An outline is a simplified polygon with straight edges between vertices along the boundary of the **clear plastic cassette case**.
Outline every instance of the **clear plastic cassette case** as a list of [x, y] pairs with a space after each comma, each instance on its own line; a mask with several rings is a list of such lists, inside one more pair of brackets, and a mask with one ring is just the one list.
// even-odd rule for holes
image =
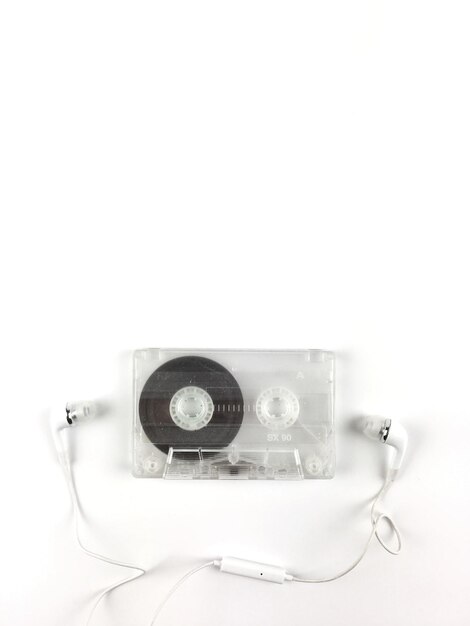
[[265, 351], [259, 350], [211, 350], [143, 349], [134, 353], [134, 453], [133, 474], [138, 477], [161, 477], [170, 479], [286, 479], [333, 478], [335, 466], [334, 424], [334, 354], [320, 350]]

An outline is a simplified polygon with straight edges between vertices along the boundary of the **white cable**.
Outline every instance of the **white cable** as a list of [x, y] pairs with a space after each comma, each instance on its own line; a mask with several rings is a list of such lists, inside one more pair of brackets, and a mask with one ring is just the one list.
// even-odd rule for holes
[[[397, 526], [389, 515], [375, 513], [376, 507], [381, 498], [383, 498], [393, 482], [394, 474], [388, 476], [373, 502], [371, 509], [371, 520], [372, 528], [364, 548], [359, 556], [348, 568], [333, 576], [316, 579], [309, 579], [303, 578], [284, 572], [284, 576], [283, 580], [292, 580], [293, 582], [312, 583], [322, 583], [336, 580], [344, 576], [353, 570], [362, 560], [366, 554], [373, 538], [375, 535], [381, 546], [391, 554], [396, 555], [401, 551], [402, 543], [401, 536]], [[274, 566], [267, 566], [238, 559], [228, 559], [245, 565], [244, 569], [237, 566], [236, 570], [221, 567], [223, 559], [208, 562], [191, 570], [178, 580], [176, 584], [171, 588], [158, 607], [149, 626], [154, 626], [159, 615], [170, 598], [185, 581], [193, 575], [201, 570], [210, 566], [216, 566], [222, 571], [257, 578], [253, 573], [252, 565], [262, 569], [266, 567], [271, 570]], [[397, 540], [397, 545], [396, 549], [392, 549], [381, 536], [379, 532], [379, 525], [382, 520], [387, 520]], [[265, 577], [264, 580], [274, 580], [271, 578]], [[274, 582], [281, 582], [281, 580], [277, 580]], [[256, 573], [260, 570], [256, 568]]]
[[[390, 487], [393, 481], [388, 476], [374, 500], [371, 509], [371, 519], [372, 529], [365, 546], [359, 557], [346, 569], [334, 576], [330, 577], [315, 579], [309, 579], [293, 576], [293, 582], [312, 583], [322, 583], [336, 580], [351, 572], [362, 560], [366, 554], [373, 538], [375, 536], [383, 548], [391, 554], [396, 555], [400, 553], [402, 545], [401, 535], [396, 525], [389, 515], [383, 514], [375, 515], [375, 508], [379, 501], [386, 493]], [[397, 549], [391, 549], [380, 535], [378, 526], [382, 520], [387, 520], [397, 540]]]
[[177, 590], [181, 586], [192, 576], [203, 569], [211, 566], [215, 565], [215, 561], [210, 561], [195, 568], [191, 570], [181, 577], [169, 591], [158, 606], [150, 624], [150, 626], [154, 626], [159, 615], [166, 604], [171, 597]]
[[93, 616], [102, 599], [112, 591], [125, 584], [140, 577], [146, 573], [146, 570], [137, 566], [116, 560], [94, 552], [85, 547], [80, 537], [79, 526], [79, 522], [81, 515], [81, 511], [80, 506], [69, 457], [63, 442], [62, 433], [64, 431], [59, 431], [56, 443], [59, 448], [59, 460], [65, 476], [66, 481], [71, 497], [73, 513], [75, 534], [77, 542], [81, 550], [89, 556], [110, 564], [129, 569], [136, 570], [135, 574], [121, 581], [110, 586], [100, 593], [91, 610], [87, 619], [86, 626], [90, 625]]

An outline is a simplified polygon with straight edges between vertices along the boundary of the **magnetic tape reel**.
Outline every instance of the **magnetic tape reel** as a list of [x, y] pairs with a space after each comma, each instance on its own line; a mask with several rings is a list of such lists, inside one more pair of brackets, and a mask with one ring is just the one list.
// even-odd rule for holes
[[334, 431], [333, 427], [334, 359], [333, 353], [319, 350], [278, 351], [145, 349], [134, 352], [134, 460], [133, 471], [135, 476], [192, 479], [280, 479], [331, 478], [334, 474]]

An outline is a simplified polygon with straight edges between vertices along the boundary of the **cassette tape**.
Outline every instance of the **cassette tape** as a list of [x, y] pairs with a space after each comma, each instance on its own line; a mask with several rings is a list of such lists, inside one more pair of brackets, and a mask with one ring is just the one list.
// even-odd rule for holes
[[334, 425], [334, 354], [320, 350], [271, 351], [251, 350], [209, 350], [143, 349], [134, 353], [134, 383], [133, 474], [138, 477], [160, 477], [168, 479], [295, 479], [333, 478], [335, 464]]

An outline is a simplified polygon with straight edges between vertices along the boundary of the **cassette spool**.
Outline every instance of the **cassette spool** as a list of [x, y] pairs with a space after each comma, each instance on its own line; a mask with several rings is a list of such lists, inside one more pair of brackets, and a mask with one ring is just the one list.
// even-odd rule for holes
[[334, 357], [331, 352], [316, 350], [281, 351], [145, 349], [134, 353], [134, 453], [133, 474], [139, 477], [161, 477], [169, 479], [300, 479], [333, 477], [335, 458], [333, 418], [334, 384]]

